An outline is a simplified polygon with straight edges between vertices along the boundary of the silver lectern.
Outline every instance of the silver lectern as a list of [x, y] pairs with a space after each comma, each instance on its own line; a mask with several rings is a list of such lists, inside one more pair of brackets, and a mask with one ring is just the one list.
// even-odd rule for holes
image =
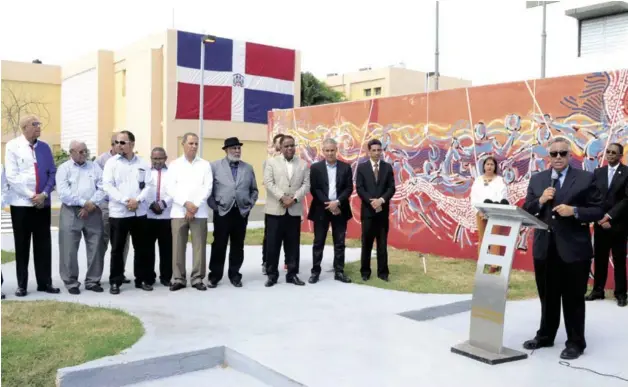
[[488, 204], [477, 205], [478, 209], [488, 216], [487, 227], [483, 238], [475, 276], [475, 284], [473, 293], [470, 324], [470, 335], [469, 340], [452, 347], [451, 351], [491, 365], [525, 359], [529, 356], [526, 353], [503, 347], [503, 339], [505, 308], [510, 274], [519, 232], [521, 226], [543, 229], [547, 229], [547, 225], [520, 208], [512, 205]]

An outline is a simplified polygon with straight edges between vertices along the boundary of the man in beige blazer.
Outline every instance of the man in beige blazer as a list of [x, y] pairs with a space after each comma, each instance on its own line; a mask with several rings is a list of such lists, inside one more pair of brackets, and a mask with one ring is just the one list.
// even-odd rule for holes
[[295, 141], [292, 136], [286, 135], [281, 140], [281, 155], [268, 160], [264, 172], [264, 182], [267, 192], [265, 211], [267, 222], [267, 250], [266, 265], [268, 279], [265, 286], [270, 287], [276, 284], [279, 276], [278, 267], [281, 248], [283, 243], [288, 268], [286, 276], [286, 282], [301, 286], [306, 284], [298, 278], [300, 255], [300, 230], [303, 211], [303, 201], [310, 187], [310, 175], [308, 166], [304, 161], [295, 156]]

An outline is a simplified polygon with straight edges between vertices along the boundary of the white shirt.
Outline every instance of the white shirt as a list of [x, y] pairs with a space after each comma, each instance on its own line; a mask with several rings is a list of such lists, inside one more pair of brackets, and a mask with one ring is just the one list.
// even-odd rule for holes
[[56, 188], [62, 203], [69, 206], [84, 206], [87, 201], [92, 201], [95, 205], [100, 206], [106, 195], [103, 190], [102, 177], [102, 170], [97, 164], [87, 160], [83, 165], [79, 165], [71, 159], [58, 166], [56, 177]]
[[[152, 178], [150, 173], [150, 166], [140, 158], [134, 155], [130, 161], [121, 155], [115, 155], [106, 162], [103, 174], [103, 184], [104, 190], [109, 198], [109, 216], [112, 218], [124, 218], [136, 216], [143, 216], [147, 214], [148, 200], [151, 191], [154, 190]], [[126, 201], [130, 199], [136, 199], [139, 204], [135, 212], [127, 210]], [[145, 184], [143, 189], [139, 189], [141, 180]]]
[[489, 199], [494, 202], [498, 202], [503, 199], [507, 199], [507, 187], [501, 176], [494, 176], [491, 182], [486, 185], [482, 176], [478, 176], [475, 180], [472, 186], [470, 199], [471, 201], [471, 205], [475, 207], [479, 205], [483, 204], [484, 200]]
[[294, 168], [294, 163], [295, 157], [293, 156], [294, 157], [290, 160], [287, 160], [284, 156], [284, 162], [285, 162], [288, 174], [288, 179], [289, 181], [292, 177]]
[[337, 172], [337, 161], [333, 166], [325, 162], [327, 174], [328, 178], [329, 186], [328, 196], [329, 200], [333, 201], [337, 200], [336, 180]]
[[611, 184], [615, 173], [616, 173], [619, 164], [618, 164], [614, 166], [608, 165], [608, 187], [609, 189]]
[[35, 168], [36, 158], [34, 150], [26, 138], [22, 135], [9, 141], [6, 145], [5, 149], [6, 171], [6, 178], [10, 185], [12, 194], [10, 198], [9, 204], [13, 206], [32, 207], [31, 199], [35, 194], [37, 177], [36, 179]]
[[[173, 201], [171, 197], [167, 193], [166, 187], [168, 172], [168, 168], [164, 166], [161, 170], [151, 169], [151, 174], [155, 189], [151, 193], [147, 201], [149, 205], [153, 202], [158, 202], [163, 211], [160, 215], [156, 214], [149, 208], [147, 212], [147, 217], [150, 219], [170, 219], [170, 217]], [[161, 172], [161, 179], [160, 176], [160, 170]], [[157, 194], [159, 191], [159, 197]]]
[[180, 156], [169, 165], [168, 179], [166, 188], [168, 195], [173, 198], [173, 203], [171, 211], [171, 218], [184, 218], [187, 211], [183, 205], [188, 201], [194, 204], [198, 209], [195, 218], [208, 218], [209, 214], [209, 209], [207, 201], [212, 192], [213, 178], [211, 167], [209, 162], [197, 156], [191, 163], [184, 156]]

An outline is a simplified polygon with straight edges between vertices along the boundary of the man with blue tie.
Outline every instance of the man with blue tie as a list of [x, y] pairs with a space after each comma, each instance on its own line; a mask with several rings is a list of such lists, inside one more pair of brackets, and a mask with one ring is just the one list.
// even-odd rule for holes
[[226, 138], [222, 149], [226, 152], [226, 157], [211, 164], [212, 169], [213, 183], [212, 193], [208, 200], [209, 206], [213, 209], [214, 237], [211, 250], [208, 279], [210, 288], [215, 288], [223, 276], [227, 245], [229, 242], [229, 262], [228, 277], [231, 283], [236, 287], [242, 286], [240, 269], [244, 258], [244, 242], [249, 215], [258, 198], [258, 191], [254, 171], [251, 165], [241, 160], [241, 148], [243, 144], [236, 137]]
[[70, 145], [70, 159], [59, 166], [56, 176], [57, 189], [62, 205], [60, 212], [59, 243], [59, 269], [60, 275], [69, 293], [76, 295], [80, 294], [80, 289], [78, 259], [78, 251], [82, 235], [84, 235], [87, 253], [87, 271], [85, 279], [85, 289], [101, 293], [103, 289], [100, 284], [104, 263], [101, 255], [103, 226], [101, 209], [99, 207], [103, 203], [105, 196], [102, 185], [102, 170], [97, 164], [87, 160], [89, 152], [84, 142], [72, 141]]
[[549, 226], [547, 230], [535, 229], [534, 236], [533, 254], [536, 284], [541, 302], [541, 318], [540, 327], [533, 339], [526, 341], [523, 345], [525, 349], [532, 350], [553, 346], [557, 331], [560, 325], [561, 302], [567, 335], [566, 347], [559, 356], [563, 359], [577, 359], [586, 349], [585, 330], [585, 297], [591, 260], [593, 253], [589, 223], [599, 221], [603, 216], [603, 201], [593, 173], [570, 167], [570, 142], [566, 138], [556, 137], [551, 141], [549, 151], [551, 168], [533, 175], [529, 183], [524, 209], [544, 222]]
[[585, 300], [590, 301], [605, 298], [604, 290], [608, 273], [609, 253], [612, 253], [614, 266], [615, 296], [618, 306], [623, 307], [627, 306], [626, 257], [627, 253], [628, 233], [628, 168], [621, 163], [624, 149], [622, 145], [617, 143], [608, 144], [605, 157], [609, 164], [594, 171], [599, 190], [604, 198], [604, 208], [605, 214], [602, 220], [595, 224], [594, 231], [594, 245], [595, 259], [594, 288]]

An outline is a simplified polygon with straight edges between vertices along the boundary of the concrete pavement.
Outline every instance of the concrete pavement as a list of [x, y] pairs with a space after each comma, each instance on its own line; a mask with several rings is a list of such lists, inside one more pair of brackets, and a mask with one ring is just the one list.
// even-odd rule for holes
[[[464, 385], [521, 387], [526, 386], [626, 386], [625, 382], [558, 364], [565, 337], [564, 326], [559, 331], [555, 347], [537, 351], [527, 360], [495, 366], [490, 366], [450, 353], [450, 347], [468, 339], [469, 312], [418, 323], [397, 314], [407, 311], [470, 299], [469, 295], [412, 294], [336, 282], [330, 273], [332, 250], [326, 247], [321, 283], [302, 287], [286, 284], [284, 279], [274, 288], [263, 287], [265, 278], [260, 271], [260, 247], [245, 246], [244, 287], [237, 290], [224, 280], [217, 288], [202, 292], [189, 287], [176, 293], [158, 285], [153, 292], [144, 292], [126, 284], [118, 296], [88, 292], [73, 297], [63, 289], [60, 295], [35, 293], [34, 273], [30, 278], [29, 294], [23, 301], [39, 299], [66, 301], [121, 309], [140, 317], [147, 333], [135, 345], [118, 355], [86, 363], [85, 367], [118, 364], [151, 357], [219, 346], [226, 346], [306, 386], [457, 386]], [[587, 349], [583, 357], [570, 363], [574, 366], [583, 367], [628, 378], [628, 336], [625, 332], [627, 318], [626, 310], [618, 308], [610, 301], [587, 303]], [[508, 302], [505, 331], [505, 345], [519, 350], [523, 341], [532, 337], [538, 325], [540, 308], [538, 300]], [[2, 265], [5, 276], [4, 292], [13, 300], [15, 287], [14, 263]], [[307, 279], [311, 263], [311, 246], [301, 246], [301, 278]], [[191, 373], [170, 379], [172, 386], [197, 380], [201, 386], [210, 383], [201, 372], [195, 380]], [[55, 286], [62, 286], [58, 273], [58, 249], [53, 249], [53, 268]], [[3, 234], [1, 248], [10, 250], [14, 244], [11, 235]], [[359, 260], [359, 251], [347, 248], [347, 261]], [[132, 275], [132, 259], [128, 260], [127, 274]], [[106, 264], [103, 283], [107, 288], [108, 268]], [[188, 248], [188, 268], [191, 268], [191, 248]], [[81, 275], [85, 272], [85, 261], [80, 261]], [[57, 245], [57, 234], [53, 231], [53, 246]], [[84, 245], [81, 244], [80, 256], [84, 256]]]

